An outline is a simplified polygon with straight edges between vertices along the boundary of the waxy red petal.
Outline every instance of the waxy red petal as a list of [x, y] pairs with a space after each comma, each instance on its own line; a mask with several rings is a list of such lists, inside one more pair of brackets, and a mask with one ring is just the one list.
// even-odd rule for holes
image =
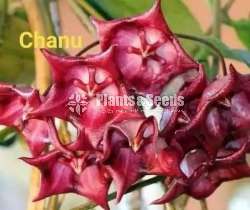
[[37, 156], [41, 154], [46, 148], [47, 144], [48, 146], [50, 142], [51, 144], [51, 137], [49, 134], [49, 126], [47, 122], [42, 120], [31, 119], [25, 124], [23, 129], [21, 132], [23, 136], [24, 136], [26, 140], [30, 150], [33, 156]]
[[77, 193], [88, 198], [102, 207], [106, 210], [110, 209], [109, 208], [107, 199], [108, 191], [109, 187], [111, 183], [111, 180], [106, 173], [104, 169], [97, 165], [90, 165], [92, 166], [87, 166], [79, 176], [78, 181], [76, 184], [75, 189]]
[[60, 153], [56, 152], [49, 153], [51, 154], [32, 159], [28, 158], [22, 158], [24, 161], [31, 165], [38, 167], [41, 172], [41, 181], [40, 190], [37, 196], [33, 201], [37, 201], [56, 194], [66, 193], [73, 192], [74, 188], [73, 186], [74, 184], [74, 172], [72, 168], [70, 167], [69, 163], [64, 161], [64, 160], [59, 161], [60, 155]]

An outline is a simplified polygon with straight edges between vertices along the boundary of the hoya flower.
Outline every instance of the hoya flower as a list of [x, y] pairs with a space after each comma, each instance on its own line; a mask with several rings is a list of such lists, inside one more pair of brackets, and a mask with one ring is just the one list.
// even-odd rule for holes
[[185, 175], [181, 178], [177, 179], [173, 179], [171, 183], [166, 183], [169, 188], [165, 195], [161, 198], [153, 202], [155, 204], [160, 204], [172, 201], [173, 200], [184, 193], [189, 195], [197, 199], [201, 199], [205, 198], [209, 196], [224, 182], [238, 179], [248, 177], [250, 176], [250, 168], [247, 163], [244, 159], [240, 159], [236, 162], [228, 164], [214, 163], [209, 163], [209, 159], [207, 155], [201, 150], [193, 150], [184, 158], [181, 164], [181, 169]]
[[152, 8], [147, 12], [139, 16], [109, 21], [94, 20], [94, 24], [96, 25], [102, 50], [107, 50], [112, 45], [116, 45], [115, 59], [126, 85], [131, 89], [135, 89], [137, 92], [144, 93], [160, 94], [165, 84], [172, 78], [181, 73], [191, 69], [197, 69], [198, 65], [191, 57], [187, 55], [169, 28], [165, 20], [161, 10], [161, 1], [157, 0]]
[[[68, 150], [74, 150], [75, 156], [69, 156], [63, 152], [59, 151], [55, 149], [37, 157], [33, 158], [21, 158], [27, 163], [36, 167], [40, 170], [42, 175], [40, 191], [35, 201], [54, 195], [64, 193], [76, 193], [88, 198], [105, 209], [108, 209], [107, 193], [112, 179], [117, 187], [117, 200], [120, 201], [122, 197], [129, 187], [141, 178], [145, 173], [145, 166], [144, 154], [137, 151], [146, 144], [156, 141], [157, 135], [157, 128], [154, 118], [145, 119], [141, 116], [136, 118], [129, 118], [125, 120], [119, 120], [107, 128], [103, 139], [100, 143], [98, 150], [83, 151], [76, 147], [75, 145], [82, 141], [81, 136], [79, 136], [75, 143], [67, 144]], [[53, 137], [59, 138], [55, 134]]]
[[43, 52], [48, 61], [52, 67], [53, 84], [45, 96], [42, 105], [29, 113], [29, 117], [34, 118], [41, 117], [55, 117], [63, 119], [72, 123], [77, 127], [78, 131], [83, 131], [85, 136], [85, 141], [90, 143], [95, 149], [102, 137], [104, 131], [108, 124], [109, 124], [117, 118], [124, 117], [135, 112], [132, 107], [125, 103], [119, 104], [116, 100], [113, 105], [109, 103], [109, 97], [122, 97], [126, 99], [128, 97], [127, 92], [120, 80], [119, 74], [113, 61], [113, 48], [110, 48], [109, 50], [101, 54], [84, 58], [59, 56], [51, 53], [45, 50]]
[[[119, 76], [112, 61], [113, 51], [114, 50], [110, 49], [108, 51], [99, 55], [86, 58], [64, 56], [60, 56], [53, 54], [46, 50], [42, 50], [45, 56], [52, 68], [52, 76], [53, 82], [51, 87], [47, 92], [43, 103], [40, 107], [29, 115], [33, 116], [46, 115], [72, 121], [75, 123], [81, 122], [86, 124], [86, 120], [92, 126], [97, 126], [106, 120], [104, 114], [101, 98], [98, 97], [99, 94], [106, 94], [115, 96], [121, 94], [119, 83]], [[70, 102], [73, 100], [81, 106], [79, 110], [70, 109], [70, 106], [74, 106]], [[91, 119], [87, 116], [95, 112], [97, 113]], [[93, 119], [100, 118], [98, 122]], [[92, 109], [88, 111], [88, 107], [92, 107]]]
[[5, 84], [1, 84], [0, 87], [0, 114], [1, 112], [0, 120], [0, 124], [12, 127], [21, 127], [26, 114], [34, 107], [37, 106], [40, 102], [40, 100], [39, 95], [37, 91], [33, 89], [24, 87], [17, 87], [10, 85]]
[[[180, 127], [176, 132], [176, 137], [181, 139], [185, 136], [189, 135], [188, 133], [196, 134], [203, 141], [200, 141], [210, 155], [216, 154], [217, 150], [225, 143], [225, 139], [233, 133], [235, 135], [242, 134], [243, 131], [250, 126], [248, 117], [249, 105], [249, 95], [245, 88], [247, 82], [243, 83], [245, 85], [243, 89], [240, 82], [249, 76], [243, 76], [236, 72], [232, 65], [230, 69], [229, 75], [226, 76], [209, 84], [203, 93], [199, 101], [188, 114], [190, 121], [187, 125]], [[211, 143], [211, 139], [213, 139], [213, 143]], [[247, 137], [249, 135], [245, 132]], [[248, 85], [250, 84], [248, 79]]]
[[10, 85], [6, 85], [0, 84], [0, 112], [1, 110], [0, 124], [5, 126], [14, 127], [25, 139], [33, 156], [37, 156], [43, 153], [46, 149], [49, 144], [53, 144], [53, 146], [62, 151], [67, 152], [59, 141], [52, 141], [56, 138], [51, 138], [54, 134], [54, 123], [53, 119], [44, 117], [37, 119], [31, 119], [28, 117], [29, 113], [36, 109], [42, 104], [43, 98], [39, 94], [37, 90], [31, 88], [25, 87], [17, 87]]
[[[158, 138], [158, 128], [155, 118], [151, 117], [147, 119], [141, 117], [136, 119], [129, 119], [114, 123], [109, 128], [106, 133], [103, 144], [104, 144], [104, 154], [106, 166], [117, 187], [117, 200], [119, 201], [128, 188], [140, 178], [144, 175], [152, 174], [150, 175], [173, 176], [180, 176], [179, 164], [181, 160], [177, 150], [174, 149], [165, 145], [161, 145], [162, 143]], [[109, 156], [109, 158], [105, 157]]]
[[128, 119], [116, 122], [110, 126], [106, 133], [104, 137], [103, 145], [104, 149], [104, 156], [107, 169], [114, 181], [117, 188], [117, 200], [120, 201], [123, 195], [128, 189], [129, 187], [142, 177], [143, 171], [145, 167], [142, 154], [138, 152], [144, 145], [150, 142], [155, 142], [158, 134], [157, 127], [156, 123], [154, 118], [145, 119], [144, 117], [140, 116], [140, 117]]
[[111, 180], [104, 167], [99, 164], [97, 156], [94, 154], [83, 154], [78, 157], [69, 157], [58, 151], [52, 151], [47, 154], [36, 158], [21, 158], [26, 162], [36, 167], [40, 170], [41, 174], [41, 185], [39, 193], [33, 201], [37, 201], [53, 195], [64, 193], [76, 193], [86, 197], [103, 207], [105, 209], [109, 209], [107, 202], [107, 195], [109, 187]]
[[200, 99], [191, 101], [185, 105], [184, 110], [186, 113], [188, 121], [186, 123], [175, 121], [172, 126], [174, 131], [172, 134], [173, 137], [167, 140], [168, 143], [179, 150], [182, 155], [182, 160], [180, 163], [180, 168], [182, 173], [181, 177], [173, 179], [170, 190], [159, 200], [154, 203], [161, 203], [168, 202], [177, 197], [182, 193], [186, 193], [196, 198], [204, 198], [212, 194], [222, 182], [228, 181], [245, 177], [249, 177], [250, 173], [250, 168], [247, 163], [246, 159], [246, 155], [249, 151], [250, 138], [249, 133], [250, 123], [248, 114], [250, 110], [249, 101], [249, 92], [248, 88], [250, 84], [249, 75], [239, 75], [231, 64], [229, 74], [224, 77], [209, 84], [204, 91]]
[[11, 85], [1, 84], [0, 87], [0, 114], [1, 112], [0, 120], [0, 124], [11, 127], [13, 127], [22, 134], [25, 138], [31, 152], [34, 156], [38, 155], [42, 153], [46, 146], [46, 145], [50, 143], [49, 130], [48, 124], [46, 121], [38, 119], [27, 120], [27, 116], [30, 111], [37, 107], [41, 104], [41, 100], [38, 91], [34, 89], [25, 87], [16, 87]]

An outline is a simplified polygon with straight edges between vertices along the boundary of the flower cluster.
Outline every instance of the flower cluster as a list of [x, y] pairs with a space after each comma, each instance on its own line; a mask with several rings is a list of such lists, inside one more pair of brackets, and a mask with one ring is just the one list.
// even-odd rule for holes
[[[44, 55], [52, 68], [52, 85], [44, 95], [39, 95], [38, 91], [31, 88], [18, 87], [4, 84], [0, 85], [0, 124], [15, 127], [25, 138], [32, 154], [32, 158], [21, 158], [27, 163], [38, 168], [41, 173], [41, 187], [35, 201], [61, 193], [76, 193], [88, 198], [105, 209], [109, 209], [107, 195], [111, 182], [115, 183], [117, 191], [117, 200], [120, 200], [129, 187], [146, 175], [156, 175], [164, 177], [168, 189], [165, 195], [153, 203], [158, 204], [169, 202], [184, 193], [196, 198], [204, 198], [212, 194], [222, 182], [250, 176], [250, 170], [246, 158], [247, 154], [250, 150], [250, 76], [237, 73], [233, 66], [229, 68], [228, 75], [211, 82], [207, 80], [203, 67], [187, 55], [165, 22], [158, 0], [151, 10], [140, 16], [112, 21], [93, 21], [99, 34], [102, 53], [85, 57], [58, 56], [43, 49]], [[100, 94], [128, 97], [132, 95], [168, 95], [173, 93], [184, 98], [185, 106], [164, 106], [161, 118], [157, 120], [154, 116], [146, 117], [142, 107], [132, 106], [110, 106], [100, 101]], [[77, 138], [63, 143], [55, 123], [56, 118], [69, 122], [77, 129]], [[76, 95], [78, 105], [76, 113], [69, 105], [69, 99], [73, 100]], [[81, 95], [85, 97], [81, 103]]]

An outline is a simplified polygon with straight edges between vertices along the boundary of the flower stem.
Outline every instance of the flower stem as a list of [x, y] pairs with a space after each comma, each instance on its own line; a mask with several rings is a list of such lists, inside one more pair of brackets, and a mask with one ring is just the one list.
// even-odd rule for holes
[[187, 204], [189, 198], [188, 195], [184, 194], [185, 195], [182, 195], [175, 199], [173, 202], [175, 209], [176, 210], [184, 210]]
[[207, 203], [205, 199], [201, 200], [200, 201], [201, 210], [208, 210], [208, 208]]
[[233, 4], [234, 4], [235, 0], [228, 0], [228, 2], [224, 5], [223, 10], [227, 12], [229, 11]]
[[92, 43], [84, 48], [79, 52], [74, 56], [80, 56], [86, 52], [99, 44], [99, 41], [96, 41]]
[[[219, 0], [213, 0], [212, 6], [213, 14], [213, 20], [212, 33], [214, 37], [220, 39], [221, 37], [221, 1]], [[217, 57], [215, 55], [213, 58], [212, 64], [212, 68], [214, 69], [218, 69], [219, 67], [219, 61]], [[223, 73], [224, 75], [224, 72]]]
[[67, 122], [63, 121], [60, 122], [59, 132], [59, 136], [62, 144], [65, 145], [70, 143], [71, 134], [70, 133], [68, 129]]
[[[151, 185], [158, 182], [163, 181], [163, 178], [158, 176], [154, 177], [144, 181], [142, 181], [130, 187], [126, 193], [126, 194], [134, 191], [137, 190], [141, 189], [146, 186]], [[96, 207], [97, 205], [92, 203], [89, 203], [78, 206], [70, 210], [86, 210], [91, 209]], [[116, 198], [116, 192], [114, 192], [108, 195], [108, 201], [110, 201]]]
[[166, 206], [166, 210], [176, 210], [174, 205], [171, 203], [167, 203]]
[[129, 201], [129, 206], [131, 210], [141, 210], [142, 206], [142, 193], [140, 189], [139, 190], [133, 191], [131, 194]]
[[32, 202], [32, 201], [34, 197], [37, 193], [39, 191], [40, 179], [40, 173], [38, 169], [34, 168], [32, 168], [30, 183], [29, 194], [28, 201], [27, 210], [44, 210], [45, 208], [45, 202], [43, 201], [36, 202]]
[[221, 8], [221, 1], [219, 0], [213, 0], [213, 8], [212, 6], [213, 12], [213, 36], [217, 38], [220, 38], [221, 36], [221, 14], [220, 16]]
[[56, 195], [54, 196], [49, 197], [48, 202], [48, 204], [46, 208], [48, 210], [58, 210], [58, 201], [59, 197]]

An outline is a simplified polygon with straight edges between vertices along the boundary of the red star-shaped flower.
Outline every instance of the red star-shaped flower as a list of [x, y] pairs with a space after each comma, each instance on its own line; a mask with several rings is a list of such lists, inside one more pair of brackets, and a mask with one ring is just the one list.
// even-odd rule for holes
[[166, 83], [175, 76], [185, 71], [198, 68], [197, 63], [192, 60], [190, 56], [187, 55], [169, 28], [162, 13], [160, 5], [161, 1], [157, 0], [152, 9], [141, 15], [135, 17], [109, 21], [104, 21], [94, 20], [94, 24], [96, 25], [99, 35], [101, 47], [104, 50], [108, 49], [110, 45], [116, 45], [115, 58], [117, 64], [126, 84], [130, 89], [134, 89], [142, 93], [148, 93], [159, 94]]

